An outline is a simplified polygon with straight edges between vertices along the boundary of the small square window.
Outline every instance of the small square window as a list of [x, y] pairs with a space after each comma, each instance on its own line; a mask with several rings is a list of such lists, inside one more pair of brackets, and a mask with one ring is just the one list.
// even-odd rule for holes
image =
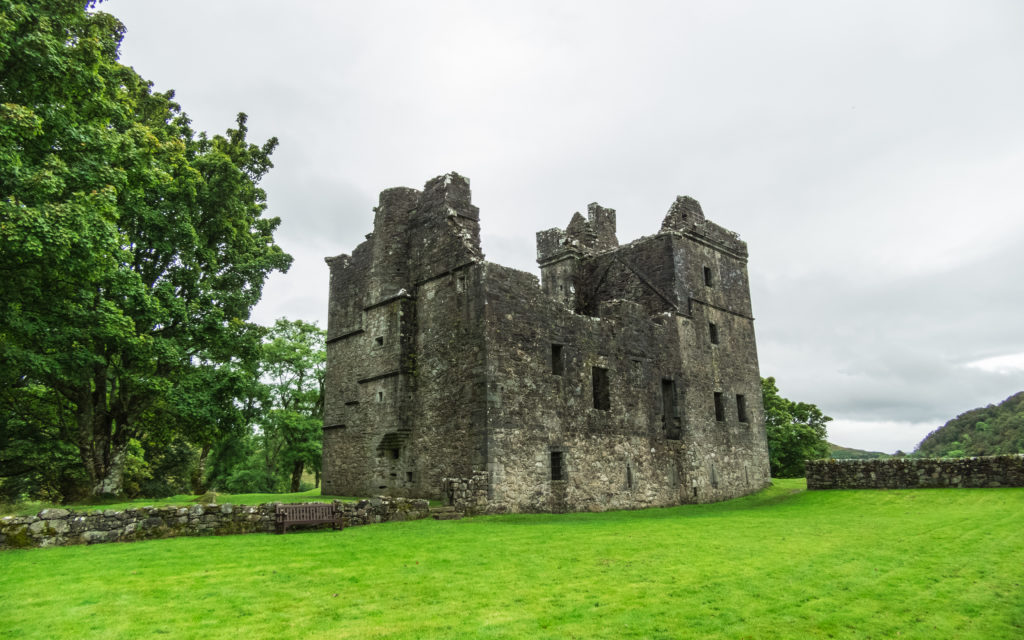
[[561, 376], [564, 372], [564, 366], [563, 349], [562, 345], [552, 344], [551, 347], [551, 374]]
[[709, 336], [711, 344], [719, 344], [719, 335], [716, 323], [709, 322], [708, 328], [709, 330]]
[[382, 336], [375, 338], [376, 345], [379, 346], [383, 346], [384, 342], [384, 338]]
[[390, 451], [391, 457], [393, 459], [398, 459], [400, 456], [400, 449], [396, 448], [392, 448]]
[[704, 282], [705, 286], [709, 287], [713, 287], [712, 274], [711, 270], [708, 266], [703, 267]]
[[560, 451], [552, 451], [550, 454], [551, 478], [552, 481], [562, 481], [566, 479], [564, 464], [564, 453]]
[[720, 422], [725, 421], [725, 410], [723, 396], [722, 392], [715, 392], [714, 396], [715, 414], [716, 420]]

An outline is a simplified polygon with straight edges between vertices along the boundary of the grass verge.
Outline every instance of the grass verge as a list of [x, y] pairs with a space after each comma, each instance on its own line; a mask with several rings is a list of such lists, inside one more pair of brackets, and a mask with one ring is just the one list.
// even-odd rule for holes
[[429, 520], [360, 527], [337, 532], [180, 539], [0, 553], [0, 601], [6, 603], [0, 637], [199, 638], [540, 638], [1024, 638], [1024, 489], [805, 492], [802, 481], [777, 481], [774, 487], [756, 495], [719, 504], [596, 514], [492, 516], [445, 522]]

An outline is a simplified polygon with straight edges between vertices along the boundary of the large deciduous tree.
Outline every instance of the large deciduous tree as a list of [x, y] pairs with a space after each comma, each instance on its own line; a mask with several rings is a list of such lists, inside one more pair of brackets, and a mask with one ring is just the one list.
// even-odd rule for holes
[[829, 457], [826, 423], [833, 420], [813, 404], [792, 401], [780, 396], [775, 378], [762, 378], [762, 388], [771, 473], [774, 478], [802, 477], [805, 472], [805, 461]]
[[76, 0], [24, 1], [0, 0], [0, 380], [4, 415], [11, 415], [22, 401], [32, 399], [41, 415], [61, 416], [59, 425], [44, 425], [57, 437], [76, 448], [91, 493], [120, 493], [124, 460], [130, 442], [159, 421], [143, 419], [168, 400], [174, 387], [194, 378], [203, 366], [241, 362], [258, 354], [261, 333], [247, 321], [270, 271], [287, 269], [292, 259], [273, 242], [279, 219], [264, 217], [265, 195], [257, 184], [270, 168], [276, 138], [260, 146], [248, 143], [244, 113], [224, 136], [196, 134], [170, 93], [153, 93], [150, 84], [117, 60], [124, 27], [110, 14], [86, 11], [95, 4]]

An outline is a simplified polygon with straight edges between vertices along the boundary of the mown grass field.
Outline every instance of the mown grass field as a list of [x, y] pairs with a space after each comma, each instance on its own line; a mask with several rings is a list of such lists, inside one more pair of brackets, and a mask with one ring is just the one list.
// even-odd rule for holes
[[802, 481], [777, 481], [774, 487], [757, 495], [720, 504], [597, 514], [495, 516], [445, 522], [429, 520], [280, 536], [264, 534], [0, 552], [0, 637], [7, 638], [530, 638], [993, 638], [1024, 638], [1024, 489], [805, 492]]

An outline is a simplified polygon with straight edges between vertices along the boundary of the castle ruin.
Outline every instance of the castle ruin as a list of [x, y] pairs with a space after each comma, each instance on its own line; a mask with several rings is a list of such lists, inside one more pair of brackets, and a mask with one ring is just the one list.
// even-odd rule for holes
[[372, 233], [350, 254], [331, 258], [322, 478], [325, 495], [387, 495], [442, 499], [474, 512], [555, 512], [636, 508], [722, 500], [756, 491], [769, 484], [769, 464], [744, 245], [737, 235], [705, 219], [698, 201], [680, 196], [671, 206], [658, 233], [619, 246], [614, 210], [591, 204], [585, 217], [576, 212], [567, 227], [537, 233], [537, 256], [542, 278], [485, 261], [479, 243], [479, 209], [471, 204], [469, 180], [453, 173], [429, 180], [422, 191], [401, 187], [381, 192]]

